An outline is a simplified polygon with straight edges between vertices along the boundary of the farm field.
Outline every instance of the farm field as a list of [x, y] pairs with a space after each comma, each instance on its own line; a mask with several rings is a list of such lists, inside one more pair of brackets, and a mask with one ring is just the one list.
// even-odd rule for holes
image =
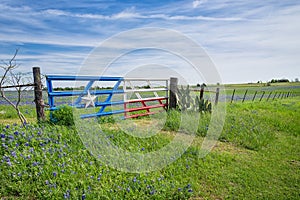
[[[71, 127], [54, 125], [49, 122], [39, 124], [35, 123], [35, 111], [33, 105], [24, 103], [22, 110], [30, 123], [24, 127], [19, 127], [17, 117], [7, 105], [0, 105], [0, 111], [4, 111], [0, 116], [1, 123], [0, 174], [0, 199], [299, 199], [300, 183], [300, 96], [286, 98], [277, 98], [271, 101], [236, 101], [231, 104], [227, 102], [227, 113], [223, 130], [216, 145], [210, 153], [204, 158], [199, 158], [201, 144], [207, 132], [211, 113], [203, 113], [199, 120], [195, 139], [192, 144], [180, 158], [166, 167], [156, 171], [144, 173], [131, 173], [119, 171], [110, 167], [98, 158], [102, 155], [93, 156], [84, 145], [75, 126]], [[126, 150], [133, 152], [147, 153], [160, 149], [172, 141], [178, 129], [180, 118], [180, 113], [176, 111], [170, 111], [161, 131], [152, 137], [146, 138], [137, 138], [127, 134], [119, 128], [117, 122], [111, 117], [100, 118], [97, 123], [102, 127], [104, 136], [113, 143]], [[286, 91], [286, 87], [299, 94], [300, 86], [296, 85], [283, 85], [268, 87], [268, 89]], [[147, 124], [150, 119], [146, 117], [127, 121], [134, 123]], [[237, 88], [243, 91], [253, 88], [246, 85], [242, 85]], [[236, 87], [227, 86], [228, 95]]]

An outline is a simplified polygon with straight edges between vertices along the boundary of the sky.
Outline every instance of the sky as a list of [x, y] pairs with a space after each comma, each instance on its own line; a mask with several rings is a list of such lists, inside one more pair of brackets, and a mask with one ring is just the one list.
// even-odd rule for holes
[[[12, 57], [16, 49], [20, 49], [16, 59], [20, 66], [18, 70], [24, 72], [30, 72], [33, 66], [40, 66], [43, 74], [54, 74], [75, 75], [83, 69], [92, 53], [110, 38], [130, 30], [148, 28], [158, 28], [176, 31], [199, 45], [214, 65], [220, 76], [222, 83], [245, 83], [261, 81], [265, 82], [274, 79], [286, 78], [292, 80], [300, 77], [300, 22], [300, 1], [294, 0], [200, 0], [186, 0], [182, 1], [170, 0], [151, 0], [137, 1], [125, 0], [121, 1], [113, 0], [82, 1], [76, 0], [72, 1], [60, 0], [47, 1], [25, 0], [0, 0], [0, 56], [1, 64]], [[185, 76], [193, 75], [193, 71], [179, 59], [175, 59], [167, 52], [146, 49], [138, 51], [133, 51], [111, 70], [109, 75], [120, 75], [128, 73], [128, 66], [139, 65], [142, 69], [137, 72], [154, 73], [157, 66], [153, 66], [153, 60], [162, 66], [170, 65], [180, 67], [175, 73]], [[175, 40], [171, 36], [170, 41], [177, 45], [179, 49], [183, 46]], [[122, 44], [110, 47], [117, 49], [127, 48]], [[160, 38], [162, 43], [167, 39]], [[137, 42], [131, 38], [132, 43]], [[137, 34], [137, 39], [142, 36]], [[195, 53], [191, 48], [190, 53]]]

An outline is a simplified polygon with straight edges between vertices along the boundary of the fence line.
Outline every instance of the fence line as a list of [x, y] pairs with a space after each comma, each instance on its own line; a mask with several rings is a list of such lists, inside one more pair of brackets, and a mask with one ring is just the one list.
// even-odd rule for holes
[[[279, 99], [289, 98], [294, 97], [299, 95], [297, 93], [293, 91], [279, 92], [270, 91], [270, 92], [268, 95], [266, 91], [261, 91], [262, 94], [261, 95], [259, 99], [260, 103], [264, 97], [266, 97], [266, 101], [269, 101], [270, 99], [275, 100], [276, 98]], [[236, 95], [236, 89], [233, 89], [230, 102], [233, 103], [235, 99], [237, 102], [239, 97], [241, 100], [241, 102], [245, 102], [247, 100], [254, 102], [256, 98], [260, 92], [258, 91], [253, 92], [255, 93], [249, 94], [249, 89], [246, 89], [244, 94], [243, 94], [242, 98], [237, 96]]]

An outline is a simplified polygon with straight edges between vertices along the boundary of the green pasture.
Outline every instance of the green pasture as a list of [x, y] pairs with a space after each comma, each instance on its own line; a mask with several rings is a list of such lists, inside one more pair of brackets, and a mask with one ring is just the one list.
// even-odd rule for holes
[[[222, 132], [215, 146], [207, 156], [201, 158], [201, 146], [209, 128], [211, 113], [196, 114], [200, 119], [195, 121], [192, 113], [187, 114], [190, 118], [182, 124], [181, 119], [185, 114], [175, 110], [160, 115], [130, 120], [120, 120], [114, 116], [103, 117], [96, 120], [89, 120], [81, 121], [89, 134], [97, 134], [92, 126], [102, 128], [101, 137], [105, 138], [111, 143], [129, 152], [136, 152], [145, 154], [159, 150], [171, 142], [177, 133], [191, 135], [190, 128], [196, 124], [195, 137], [191, 145], [179, 158], [165, 167], [151, 172], [135, 173], [125, 172], [111, 167], [107, 162], [103, 162], [101, 155], [92, 154], [85, 145], [80, 137], [85, 136], [79, 126], [71, 126], [55, 125], [50, 122], [36, 123], [35, 118], [35, 111], [33, 105], [20, 107], [30, 123], [22, 127], [18, 124], [18, 120], [12, 109], [4, 104], [0, 106], [1, 133], [0, 164], [0, 199], [7, 199], [299, 199], [300, 184], [300, 96], [269, 101], [254, 102], [250, 101], [226, 103], [226, 118]], [[146, 127], [159, 127], [159, 131], [151, 137], [143, 138], [135, 137], [133, 133], [146, 131]], [[220, 107], [225, 103], [220, 102]]]

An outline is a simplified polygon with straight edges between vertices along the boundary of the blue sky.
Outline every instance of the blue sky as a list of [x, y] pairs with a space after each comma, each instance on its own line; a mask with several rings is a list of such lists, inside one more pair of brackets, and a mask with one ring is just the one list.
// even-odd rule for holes
[[[138, 28], [154, 27], [170, 29], [180, 32], [195, 41], [205, 50], [216, 66], [224, 83], [268, 81], [274, 78], [286, 78], [291, 79], [300, 78], [299, 68], [300, 62], [300, 22], [300, 2], [293, 0], [278, 1], [274, 0], [201, 0], [171, 1], [167, 0], [123, 1], [108, 0], [104, 1], [70, 1], [2, 0], [0, 4], [0, 60], [7, 60], [12, 56], [16, 48], [20, 49], [17, 59], [21, 65], [19, 70], [24, 72], [31, 71], [32, 66], [41, 66], [43, 74], [76, 74], [91, 51], [108, 38], [123, 31]], [[186, 70], [182, 68], [182, 73]]]

